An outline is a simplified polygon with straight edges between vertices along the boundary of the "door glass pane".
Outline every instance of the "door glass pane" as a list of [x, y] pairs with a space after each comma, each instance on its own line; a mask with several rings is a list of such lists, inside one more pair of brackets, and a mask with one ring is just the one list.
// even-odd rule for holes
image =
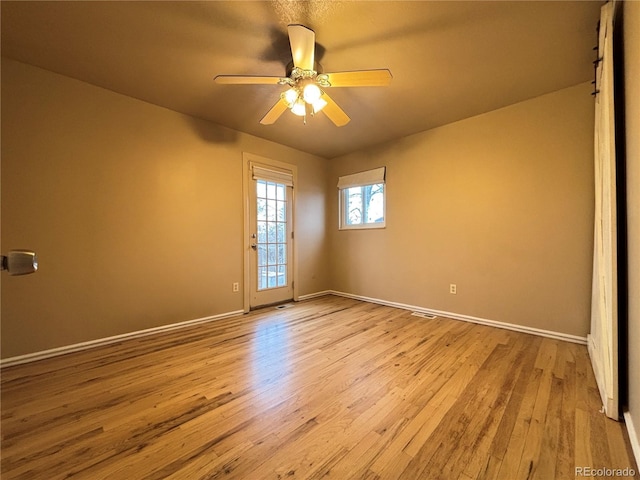
[[277, 220], [280, 221], [285, 221], [286, 219], [286, 203], [283, 201], [277, 201]]
[[262, 220], [266, 220], [266, 200], [262, 198], [258, 198], [257, 201], [257, 217], [258, 221]]
[[272, 288], [277, 286], [276, 282], [277, 272], [277, 266], [269, 266], [268, 269], [268, 277], [267, 281], [268, 283], [267, 288]]
[[274, 200], [269, 199], [268, 201], [267, 199], [267, 220], [270, 221], [275, 221], [276, 217], [276, 201]]
[[266, 186], [265, 182], [258, 182], [257, 189], [257, 197], [260, 198], [266, 198]]
[[267, 184], [267, 197], [265, 198], [272, 199], [276, 199], [276, 184], [271, 182], [266, 182]]
[[286, 185], [257, 179], [256, 186], [258, 219], [257, 224], [257, 256], [258, 290], [288, 286], [287, 274], [287, 215], [286, 198], [287, 192]]
[[277, 227], [275, 222], [269, 222], [267, 227], [268, 229], [267, 234], [267, 238], [269, 243], [274, 243], [274, 245], [277, 241], [276, 232]]
[[285, 243], [286, 231], [286, 223], [282, 222], [278, 222], [277, 225], [277, 242], [280, 243]]
[[257, 227], [258, 233], [258, 243], [263, 244], [267, 242], [267, 222], [265, 221], [258, 221], [258, 229]]
[[267, 288], [266, 268], [262, 267], [258, 267], [258, 289], [262, 289]]
[[267, 264], [270, 265], [275, 265], [277, 264], [276, 259], [276, 249], [277, 245], [275, 244], [269, 244], [267, 245], [268, 251], [268, 255]]
[[278, 259], [278, 265], [285, 265], [286, 263], [286, 244], [279, 244], [277, 245], [278, 249], [278, 256], [277, 261]]

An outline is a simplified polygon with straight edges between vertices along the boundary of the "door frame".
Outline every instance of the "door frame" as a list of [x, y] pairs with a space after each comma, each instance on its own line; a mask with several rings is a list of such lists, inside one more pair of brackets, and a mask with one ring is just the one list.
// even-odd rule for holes
[[296, 206], [297, 166], [295, 165], [274, 160], [244, 151], [242, 160], [243, 170], [243, 181], [242, 185], [243, 205], [243, 240], [242, 244], [243, 252], [243, 311], [246, 313], [250, 311], [250, 287], [251, 277], [250, 264], [251, 260], [250, 256], [253, 251], [251, 248], [252, 239], [250, 237], [253, 230], [250, 223], [250, 188], [252, 188], [253, 182], [251, 168], [251, 164], [257, 164], [267, 167], [273, 167], [291, 171], [293, 179], [292, 197], [291, 201], [292, 209], [292, 224], [291, 229], [293, 236], [291, 240], [292, 254], [292, 278], [293, 300], [298, 302], [298, 253], [297, 242], [298, 236], [295, 231], [297, 211]]

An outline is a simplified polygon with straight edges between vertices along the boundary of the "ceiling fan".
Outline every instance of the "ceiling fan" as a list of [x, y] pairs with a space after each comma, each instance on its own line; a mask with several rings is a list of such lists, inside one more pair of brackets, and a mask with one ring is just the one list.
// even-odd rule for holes
[[293, 113], [304, 118], [305, 124], [307, 117], [323, 111], [336, 126], [344, 126], [350, 121], [349, 117], [331, 98], [324, 89], [328, 87], [385, 86], [390, 83], [392, 76], [390, 70], [384, 69], [329, 73], [322, 73], [320, 65], [315, 62], [315, 32], [303, 25], [293, 24], [288, 26], [288, 31], [293, 60], [288, 69], [286, 77], [234, 75], [217, 75], [214, 80], [219, 84], [268, 84], [288, 86], [274, 106], [265, 115], [259, 123], [266, 125], [273, 124], [288, 108]]

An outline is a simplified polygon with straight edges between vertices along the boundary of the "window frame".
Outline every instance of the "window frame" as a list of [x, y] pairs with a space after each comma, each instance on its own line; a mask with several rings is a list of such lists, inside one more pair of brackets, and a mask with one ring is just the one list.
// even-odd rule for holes
[[[338, 188], [339, 198], [339, 205], [338, 226], [339, 230], [355, 230], [378, 229], [382, 229], [386, 228], [386, 224], [387, 216], [386, 211], [387, 207], [386, 192], [386, 181], [380, 181], [373, 183], [366, 182], [368, 183], [350, 185], [343, 188]], [[357, 187], [361, 188], [371, 185], [382, 185], [383, 205], [383, 222], [377, 222], [354, 224], [348, 224], [346, 221], [348, 214], [347, 210], [348, 206], [348, 202], [346, 198], [348, 189]]]

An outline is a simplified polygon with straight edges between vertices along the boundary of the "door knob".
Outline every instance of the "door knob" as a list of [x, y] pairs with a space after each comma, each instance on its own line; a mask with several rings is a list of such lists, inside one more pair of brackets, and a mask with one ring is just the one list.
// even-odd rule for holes
[[253, 243], [255, 244], [251, 244], [251, 248], [255, 250], [257, 250], [257, 244]]

